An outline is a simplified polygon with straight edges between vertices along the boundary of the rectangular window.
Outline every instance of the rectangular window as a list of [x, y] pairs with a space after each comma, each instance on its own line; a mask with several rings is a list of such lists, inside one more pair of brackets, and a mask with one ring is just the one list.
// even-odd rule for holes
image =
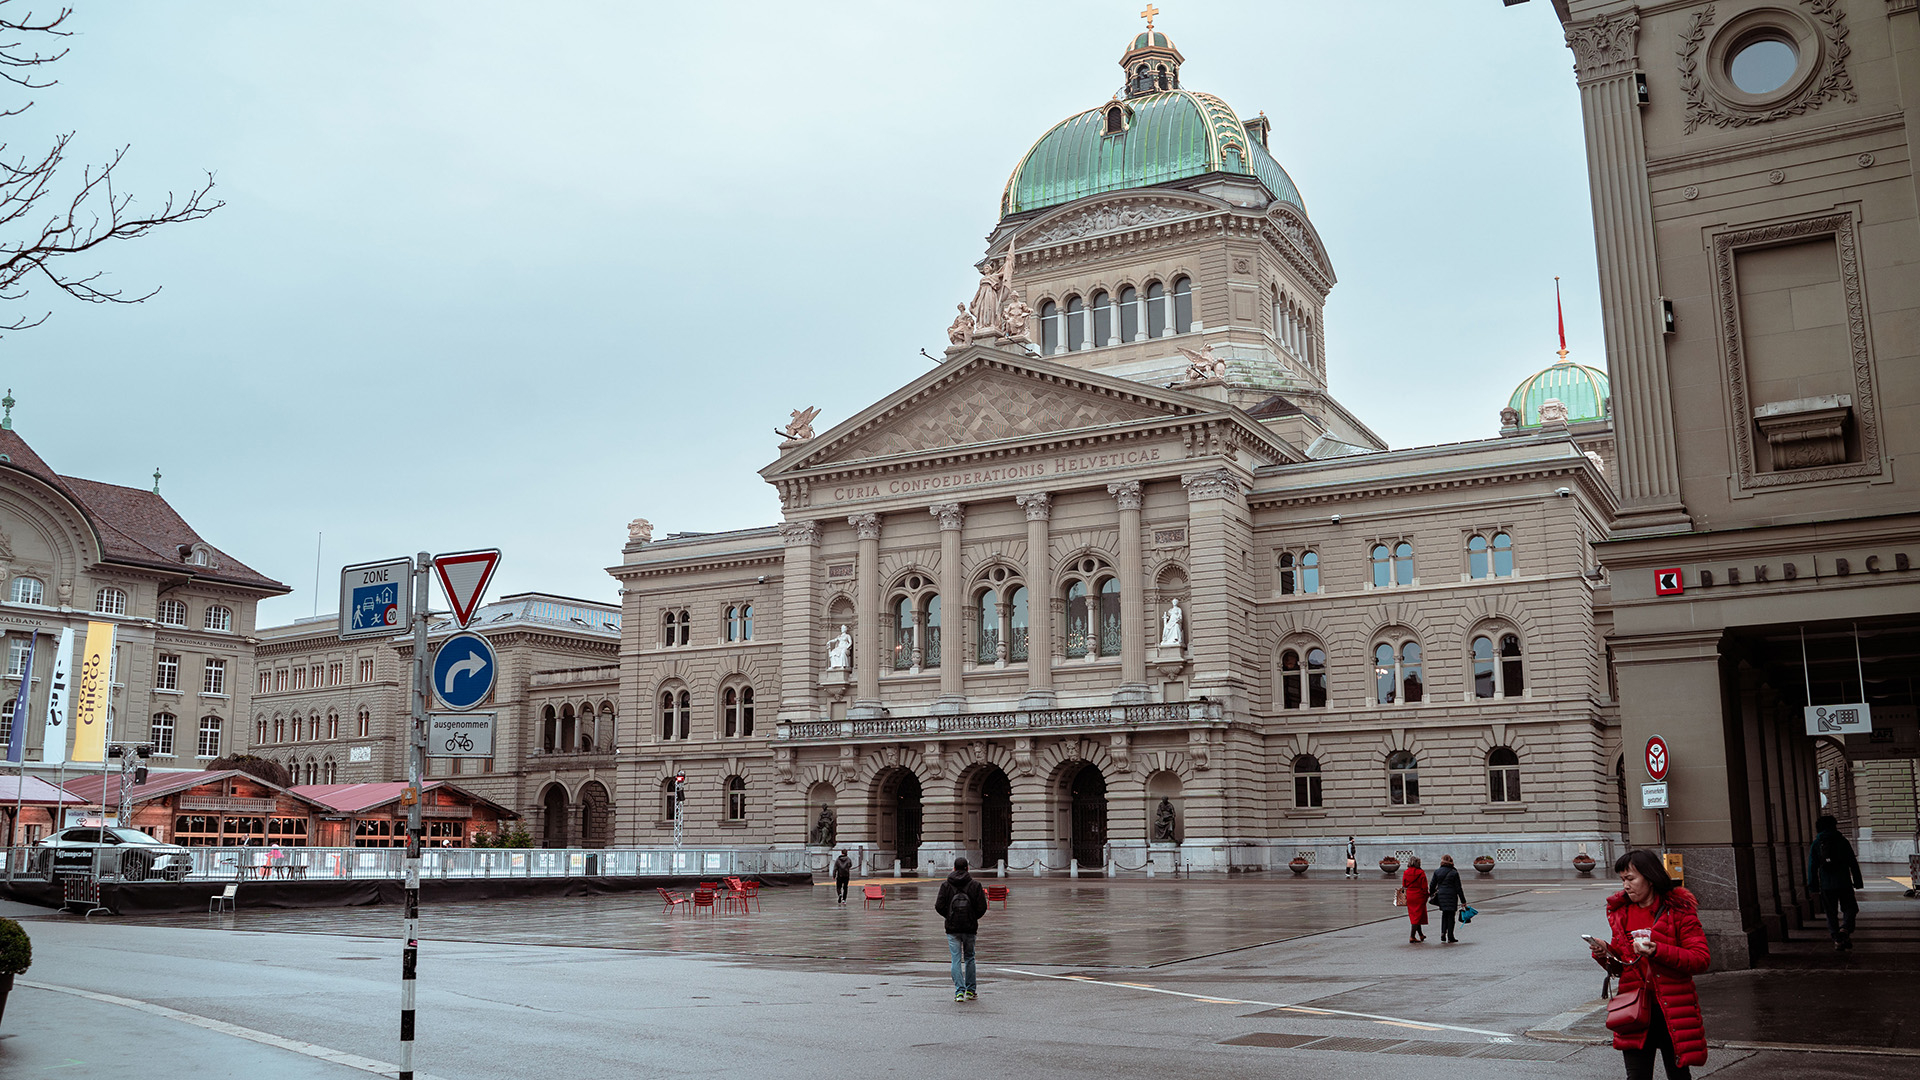
[[372, 658], [359, 658], [357, 666], [357, 683], [368, 683], [374, 681], [374, 662]]
[[15, 700], [11, 699], [0, 702], [0, 743], [9, 742], [11, 738]]
[[226, 694], [226, 660], [209, 658], [205, 663], [205, 672], [203, 688], [203, 693], [210, 694]]
[[198, 757], [202, 759], [212, 759], [220, 756], [221, 727], [222, 721], [218, 716], [207, 716], [202, 718], [199, 731]]
[[168, 713], [159, 713], [153, 719], [151, 737], [154, 754], [165, 757], [174, 756], [175, 717]]
[[156, 659], [155, 680], [155, 688], [159, 690], [177, 691], [179, 687], [179, 675], [180, 657], [172, 654], [159, 654]]
[[10, 676], [19, 676], [23, 673], [30, 644], [28, 640], [20, 637], [9, 637], [9, 653], [6, 674]]

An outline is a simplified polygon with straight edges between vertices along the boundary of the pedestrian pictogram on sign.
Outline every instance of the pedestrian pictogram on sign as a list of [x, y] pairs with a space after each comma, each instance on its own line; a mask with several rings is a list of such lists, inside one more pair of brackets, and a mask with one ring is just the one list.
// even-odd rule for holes
[[1646, 745], [1645, 756], [1646, 769], [1650, 778], [1655, 781], [1665, 781], [1670, 764], [1669, 748], [1662, 737], [1655, 735], [1650, 737]]
[[464, 628], [470, 623], [500, 558], [498, 548], [434, 556], [434, 568], [458, 625]]
[[1682, 570], [1678, 568], [1655, 570], [1655, 584], [1656, 594], [1663, 596], [1684, 594], [1684, 588]]

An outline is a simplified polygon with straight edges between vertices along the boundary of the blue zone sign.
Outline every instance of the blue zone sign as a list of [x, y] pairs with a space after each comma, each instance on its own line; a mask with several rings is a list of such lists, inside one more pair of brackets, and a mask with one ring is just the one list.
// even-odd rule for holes
[[486, 640], [475, 634], [461, 633], [448, 638], [441, 646], [433, 661], [431, 678], [434, 695], [446, 709], [458, 711], [472, 709], [485, 701], [495, 685], [496, 660], [493, 650]]
[[339, 636], [343, 639], [374, 637], [391, 637], [405, 632], [411, 619], [412, 562], [408, 558], [344, 567], [342, 573], [341, 586]]

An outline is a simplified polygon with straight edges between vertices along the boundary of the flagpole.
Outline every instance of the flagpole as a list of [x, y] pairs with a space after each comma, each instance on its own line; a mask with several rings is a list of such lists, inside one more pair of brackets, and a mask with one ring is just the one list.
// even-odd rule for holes
[[[21, 676], [21, 690], [12, 707], [12, 721], [9, 727], [8, 757], [17, 764], [16, 795], [16, 807], [10, 825], [8, 839], [7, 879], [10, 885], [14, 877], [16, 860], [12, 854], [24, 805], [25, 753], [25, 714], [30, 714], [31, 686], [37, 642], [38, 629], [29, 629], [30, 643], [26, 663]], [[16, 758], [12, 748], [17, 745], [20, 749]]]

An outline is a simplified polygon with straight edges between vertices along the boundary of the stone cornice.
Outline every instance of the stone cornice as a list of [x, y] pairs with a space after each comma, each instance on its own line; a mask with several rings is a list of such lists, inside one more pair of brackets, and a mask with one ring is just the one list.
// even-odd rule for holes
[[1661, 175], [1692, 168], [1702, 168], [1733, 161], [1750, 160], [1754, 162], [1751, 172], [1759, 174], [1773, 167], [1775, 156], [1792, 150], [1884, 132], [1901, 132], [1906, 124], [1904, 113], [1892, 112], [1769, 136], [1763, 143], [1748, 141], [1685, 153], [1649, 158], [1648, 171], [1650, 175]]
[[758, 566], [781, 566], [784, 562], [784, 550], [741, 553], [725, 552], [705, 556], [692, 552], [678, 558], [635, 564], [625, 564], [608, 568], [610, 575], [622, 580], [683, 573], [695, 570], [706, 570]]
[[1580, 479], [1605, 507], [1612, 507], [1612, 494], [1600, 495], [1592, 482], [1594, 475], [1590, 461], [1581, 458], [1518, 469], [1499, 469], [1481, 473], [1425, 478], [1384, 478], [1370, 482], [1358, 481], [1332, 485], [1320, 490], [1304, 491], [1296, 489], [1266, 492], [1256, 489], [1248, 498], [1249, 505], [1258, 508], [1277, 508], [1349, 502], [1385, 496], [1509, 484], [1523, 481], [1566, 477]]

